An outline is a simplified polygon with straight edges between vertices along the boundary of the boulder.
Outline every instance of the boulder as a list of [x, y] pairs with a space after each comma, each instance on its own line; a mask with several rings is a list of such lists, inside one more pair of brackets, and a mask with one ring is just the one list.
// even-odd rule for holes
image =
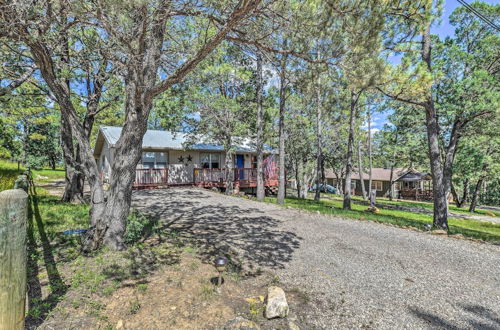
[[374, 207], [370, 207], [365, 211], [377, 214], [381, 212], [380, 211], [377, 207], [373, 206]]
[[288, 325], [289, 330], [300, 330], [300, 329], [294, 322], [290, 321], [289, 320]]
[[223, 328], [223, 330], [260, 330], [260, 327], [255, 323], [240, 316], [228, 321]]
[[281, 288], [274, 286], [268, 287], [267, 303], [265, 313], [266, 318], [269, 319], [280, 317], [283, 318], [287, 316], [289, 311], [289, 307], [286, 299], [285, 292]]

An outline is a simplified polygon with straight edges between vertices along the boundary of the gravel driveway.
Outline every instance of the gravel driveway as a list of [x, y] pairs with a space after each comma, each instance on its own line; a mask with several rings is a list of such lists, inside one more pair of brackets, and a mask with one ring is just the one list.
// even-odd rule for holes
[[271, 270], [278, 275], [284, 288], [302, 288], [310, 297], [310, 314], [296, 322], [303, 328], [340, 329], [365, 327], [380, 329], [452, 328], [459, 329], [500, 329], [500, 246], [450, 238], [363, 221], [338, 218], [310, 213], [192, 188], [170, 188], [162, 190], [135, 191], [133, 202], [135, 206], [151, 213], [170, 227], [208, 247], [227, 245], [237, 250], [257, 274], [261, 268]]

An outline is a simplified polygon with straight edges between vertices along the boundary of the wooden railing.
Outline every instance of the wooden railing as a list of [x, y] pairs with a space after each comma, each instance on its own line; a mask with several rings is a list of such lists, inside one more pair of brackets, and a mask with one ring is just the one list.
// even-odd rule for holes
[[[195, 168], [193, 177], [195, 185], [206, 184], [222, 184], [230, 180], [228, 176], [228, 169], [226, 168], [217, 169], [201, 168]], [[232, 170], [233, 174], [232, 181], [241, 185], [257, 183], [257, 169], [253, 168], [237, 168]], [[278, 179], [277, 170], [276, 168], [271, 168], [267, 169], [264, 169], [264, 182], [270, 182]]]
[[154, 187], [168, 184], [168, 168], [162, 169], [136, 169], [136, 177], [133, 186], [135, 188], [143, 188]]

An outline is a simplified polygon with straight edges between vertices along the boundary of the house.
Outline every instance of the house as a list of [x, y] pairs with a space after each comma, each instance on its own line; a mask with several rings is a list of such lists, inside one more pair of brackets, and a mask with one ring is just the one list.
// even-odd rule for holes
[[[200, 138], [197, 143], [190, 143], [187, 134], [183, 133], [155, 130], [147, 130], [143, 138], [142, 151], [142, 158], [137, 166], [134, 187], [139, 188], [169, 185], [195, 185], [205, 187], [212, 187], [225, 188], [228, 178], [232, 178], [225, 167], [226, 153], [222, 146], [207, 142]], [[256, 166], [257, 161], [255, 148], [249, 139], [242, 139], [241, 143], [234, 149], [234, 172], [233, 177], [236, 188], [255, 188], [257, 175]], [[103, 126], [99, 130], [94, 151], [94, 156], [98, 164], [103, 180], [109, 179], [115, 146], [121, 134], [122, 127]], [[264, 163], [265, 186], [277, 186], [277, 173], [273, 153], [268, 149]]]

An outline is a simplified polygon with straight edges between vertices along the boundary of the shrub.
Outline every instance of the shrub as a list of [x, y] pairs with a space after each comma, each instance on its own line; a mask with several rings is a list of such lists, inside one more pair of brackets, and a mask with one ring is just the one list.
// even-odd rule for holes
[[154, 221], [147, 217], [143, 214], [136, 210], [133, 210], [130, 214], [128, 218], [125, 235], [124, 236], [124, 242], [127, 244], [133, 244], [138, 242], [142, 239], [146, 237], [157, 230], [157, 225]]

